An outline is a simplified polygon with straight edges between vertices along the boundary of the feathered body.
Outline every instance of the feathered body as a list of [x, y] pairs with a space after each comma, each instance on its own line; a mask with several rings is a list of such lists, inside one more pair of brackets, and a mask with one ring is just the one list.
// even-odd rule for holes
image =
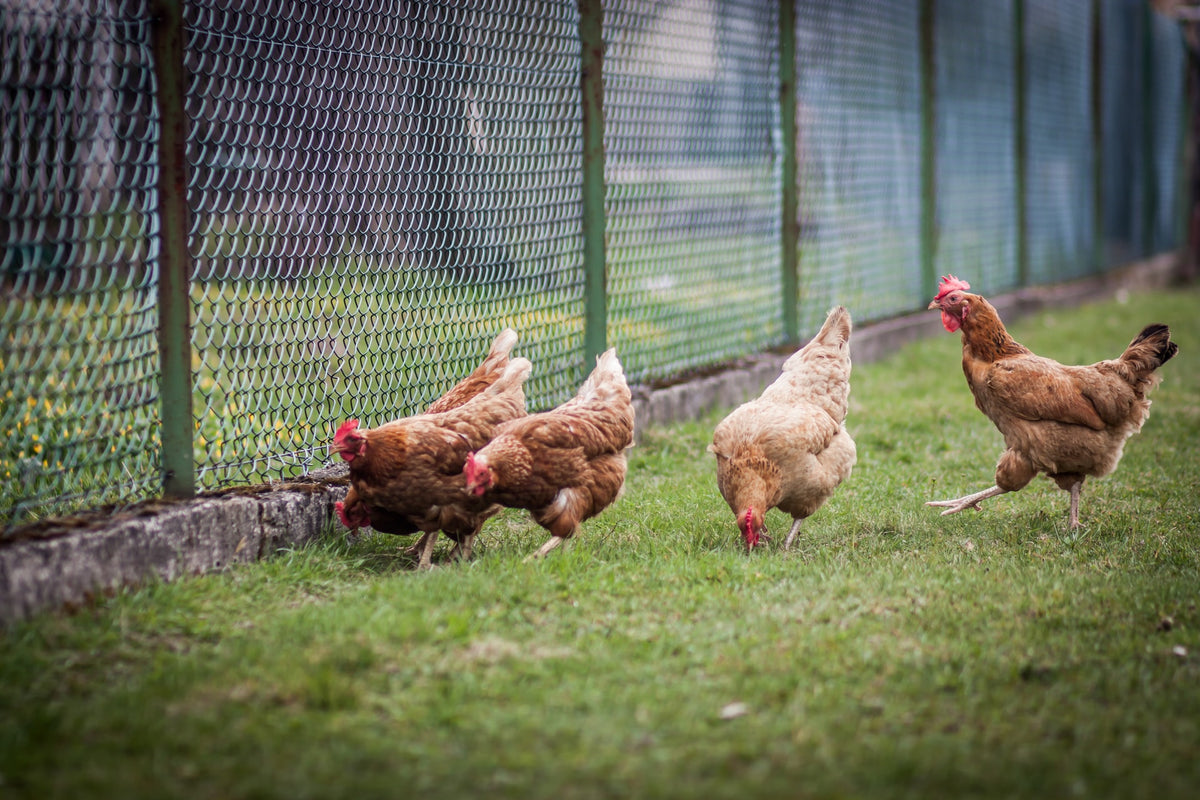
[[1024, 488], [1040, 471], [1071, 493], [1070, 525], [1077, 528], [1079, 494], [1086, 476], [1103, 477], [1116, 469], [1127, 441], [1144, 425], [1151, 404], [1146, 395], [1161, 380], [1156, 370], [1178, 352], [1166, 325], [1152, 324], [1142, 330], [1118, 358], [1082, 366], [1064, 365], [1031, 352], [1009, 335], [994, 307], [982, 296], [968, 292], [968, 283], [947, 275], [929, 309], [941, 310], [944, 327], [951, 332], [962, 330], [963, 357], [962, 367], [977, 407], [993, 422], [1004, 437], [1006, 448], [997, 465], [994, 488], [956, 500], [930, 503], [949, 508], [944, 514], [977, 507], [981, 499]]
[[576, 532], [580, 523], [600, 513], [620, 496], [626, 475], [626, 450], [632, 445], [634, 424], [632, 397], [614, 348], [597, 358], [597, 365], [574, 398], [552, 410], [530, 415], [501, 425], [490, 442], [467, 460], [464, 468], [468, 489], [483, 501], [529, 510], [533, 519], [553, 537], [534, 555], [542, 556]]
[[848, 477], [856, 460], [856, 447], [844, 424], [848, 408], [851, 366], [849, 339], [852, 325], [849, 312], [840, 306], [831, 310], [818, 335], [786, 361], [781, 375], [758, 398], [738, 407], [717, 426], [709, 451], [716, 455], [718, 488], [735, 515], [748, 550], [754, 548], [766, 531], [764, 516], [769, 509], [777, 507], [795, 520], [784, 547], [790, 546], [803, 520], [822, 506], [840, 483]]
[[420, 531], [425, 534], [413, 549], [420, 554], [422, 567], [428, 567], [437, 532], [442, 531], [459, 544], [455, 553], [468, 558], [475, 537], [485, 520], [501, 509], [466, 493], [461, 471], [467, 454], [486, 443], [500, 424], [525, 415], [523, 384], [532, 369], [529, 360], [508, 358], [518, 336], [509, 329], [496, 338], [488, 357], [472, 373], [431, 405], [427, 413], [387, 423], [371, 430], [359, 430], [357, 420], [346, 421], [336, 433], [333, 448], [349, 462], [351, 487], [336, 509], [344, 525], [351, 528], [368, 525], [387, 533], [410, 534]]

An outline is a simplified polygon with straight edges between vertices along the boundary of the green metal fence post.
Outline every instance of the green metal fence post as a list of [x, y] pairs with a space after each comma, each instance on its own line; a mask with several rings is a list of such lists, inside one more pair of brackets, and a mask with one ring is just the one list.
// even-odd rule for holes
[[1014, 108], [1015, 164], [1015, 198], [1017, 282], [1019, 286], [1028, 286], [1030, 275], [1028, 236], [1027, 201], [1026, 195], [1027, 183], [1028, 149], [1026, 69], [1025, 0], [1014, 0], [1014, 12], [1013, 27], [1015, 99]]
[[607, 294], [605, 238], [605, 172], [603, 89], [603, 12], [601, 0], [579, 0], [581, 53], [582, 151], [582, 222], [585, 306], [584, 342], [586, 365], [589, 370], [595, 357], [607, 349]]
[[797, 127], [795, 13], [794, 0], [779, 0], [779, 105], [782, 155], [781, 172], [781, 276], [783, 337], [786, 344], [796, 344], [799, 340], [799, 249]]
[[1179, 260], [1176, 274], [1181, 278], [1191, 277], [1195, 265], [1190, 238], [1191, 199], [1192, 176], [1195, 170], [1194, 160], [1196, 152], [1192, 120], [1196, 112], [1196, 96], [1195, 77], [1185, 31], [1185, 24], [1180, 24], [1179, 35], [1186, 55], [1180, 68], [1183, 72], [1181, 84], [1183, 88], [1182, 111], [1179, 122], [1179, 143], [1175, 163], [1181, 165], [1176, 179], [1176, 216], [1175, 239]]
[[1092, 0], [1091, 7], [1091, 93], [1090, 97], [1092, 134], [1093, 222], [1093, 248], [1090, 271], [1099, 272], [1105, 268], [1104, 191], [1103, 78], [1103, 36], [1101, 0]]
[[159, 149], [158, 213], [161, 224], [158, 285], [159, 341], [161, 377], [161, 460], [163, 493], [168, 496], [187, 497], [195, 493], [189, 303], [189, 287], [191, 262], [187, 239], [188, 231], [183, 15], [183, 0], [160, 0], [154, 5], [153, 46], [157, 104], [161, 118]]
[[921, 0], [919, 12], [920, 82], [920, 181], [921, 199], [919, 245], [920, 270], [923, 298], [929, 298], [936, 294], [937, 277], [936, 260], [937, 237], [936, 142], [935, 0]]
[[1158, 194], [1158, 176], [1155, 166], [1157, 126], [1155, 97], [1157, 93], [1155, 84], [1156, 60], [1154, 56], [1153, 27], [1156, 12], [1149, 3], [1142, 4], [1141, 36], [1142, 74], [1141, 101], [1142, 140], [1141, 157], [1143, 202], [1141, 256], [1152, 255], [1157, 246]]

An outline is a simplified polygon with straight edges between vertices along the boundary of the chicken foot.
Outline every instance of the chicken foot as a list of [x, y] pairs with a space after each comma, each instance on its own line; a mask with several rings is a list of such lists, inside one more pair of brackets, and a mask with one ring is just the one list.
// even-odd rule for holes
[[562, 544], [564, 540], [562, 537], [553, 536], [548, 540], [535, 552], [524, 559], [526, 562], [543, 558], [550, 552]]
[[983, 500], [1005, 493], [1007, 490], [1002, 489], [998, 486], [994, 486], [988, 489], [953, 500], [929, 501], [925, 505], [946, 508], [940, 515], [944, 516], [960, 512], [969, 508], [978, 511], [982, 510], [979, 504]]

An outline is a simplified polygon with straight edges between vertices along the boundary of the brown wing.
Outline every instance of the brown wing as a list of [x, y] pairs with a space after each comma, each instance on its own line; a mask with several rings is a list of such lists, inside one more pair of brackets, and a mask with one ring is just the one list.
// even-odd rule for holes
[[986, 388], [994, 402], [1000, 404], [1007, 413], [1018, 418], [1033, 421], [1055, 421], [1067, 424], [1082, 425], [1095, 430], [1103, 430], [1107, 425], [1089, 395], [1094, 388], [1089, 386], [1086, 375], [1081, 373], [1079, 368], [1068, 368], [1049, 359], [1035, 356], [1001, 359], [991, 365], [986, 374]]
[[624, 415], [599, 413], [585, 409], [575, 409], [570, 411], [558, 410], [532, 415], [505, 424], [500, 430], [515, 436], [532, 448], [556, 450], [578, 449], [586, 458], [594, 458], [606, 454], [620, 452], [627, 448], [632, 441], [632, 424], [626, 424]]

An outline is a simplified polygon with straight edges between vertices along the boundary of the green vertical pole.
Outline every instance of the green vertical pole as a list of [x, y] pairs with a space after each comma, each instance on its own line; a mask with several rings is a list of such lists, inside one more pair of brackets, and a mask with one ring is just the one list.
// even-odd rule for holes
[[582, 215], [585, 309], [584, 334], [585, 362], [589, 370], [594, 358], [607, 348], [607, 296], [605, 234], [605, 170], [603, 88], [603, 13], [601, 0], [578, 0], [580, 16], [579, 31], [582, 49], [581, 68], [582, 136]]
[[1025, 8], [1025, 0], [1014, 0], [1013, 36], [1015, 97], [1014, 110], [1015, 160], [1015, 194], [1017, 282], [1019, 286], [1027, 286], [1030, 279], [1028, 223], [1027, 212], [1027, 176], [1028, 154], [1027, 119]]
[[1101, 0], [1091, 0], [1091, 63], [1090, 68], [1091, 86], [1092, 168], [1093, 190], [1092, 194], [1093, 212], [1093, 237], [1090, 272], [1102, 271], [1109, 266], [1105, 263], [1104, 188], [1104, 161], [1103, 110], [1103, 36]]
[[922, 300], [936, 295], [937, 279], [936, 251], [937, 247], [936, 139], [935, 0], [921, 0], [919, 11], [920, 87], [920, 184], [921, 195], [919, 249]]
[[1181, 68], [1183, 72], [1181, 84], [1184, 88], [1176, 162], [1179, 166], [1176, 191], [1176, 246], [1180, 254], [1180, 276], [1188, 275], [1193, 266], [1192, 244], [1190, 238], [1191, 196], [1192, 178], [1195, 168], [1196, 147], [1193, 139], [1194, 128], [1191, 122], [1196, 111], [1195, 102], [1196, 97], [1195, 76], [1184, 27], [1182, 23], [1179, 28], [1185, 55]]
[[797, 106], [795, 16], [794, 0], [779, 0], [779, 98], [782, 156], [780, 181], [781, 185], [781, 263], [782, 321], [784, 343], [793, 345], [799, 342], [799, 234], [798, 207]]
[[166, 496], [189, 497], [195, 493], [189, 303], [189, 287], [191, 262], [187, 239], [188, 228], [183, 17], [183, 0], [158, 0], [154, 7], [152, 39], [156, 85], [156, 99], [161, 119], [159, 147], [158, 210], [161, 225], [158, 285], [159, 339], [161, 379], [160, 393], [162, 490]]
[[1152, 28], [1155, 12], [1148, 2], [1141, 6], [1142, 16], [1142, 34], [1140, 38], [1142, 55], [1142, 141], [1141, 156], [1143, 176], [1142, 256], [1152, 255], [1157, 245], [1158, 197], [1158, 177], [1155, 166], [1157, 122], [1155, 117], [1156, 105], [1153, 101], [1156, 95], [1155, 80], [1155, 63]]

